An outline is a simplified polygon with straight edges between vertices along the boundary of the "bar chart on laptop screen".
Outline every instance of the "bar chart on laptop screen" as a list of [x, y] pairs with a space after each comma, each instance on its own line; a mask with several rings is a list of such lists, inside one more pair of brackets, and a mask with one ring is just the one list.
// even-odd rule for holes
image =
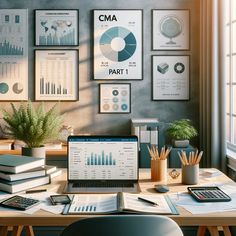
[[131, 142], [121, 143], [115, 143], [111, 142], [105, 143], [103, 142], [94, 144], [94, 142], [78, 143], [71, 144], [70, 151], [70, 159], [69, 161], [70, 171], [69, 175], [70, 179], [77, 179], [81, 180], [86, 179], [126, 179], [137, 179], [137, 144]]

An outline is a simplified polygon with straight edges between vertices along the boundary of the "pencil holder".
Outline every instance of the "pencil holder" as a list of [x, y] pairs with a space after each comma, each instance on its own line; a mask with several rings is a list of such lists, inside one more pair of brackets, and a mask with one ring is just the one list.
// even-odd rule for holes
[[162, 160], [158, 159], [156, 160], [151, 160], [151, 177], [152, 181], [157, 181], [162, 183], [165, 184], [167, 183], [167, 159]]
[[197, 165], [182, 165], [182, 183], [188, 185], [193, 185], [198, 184], [199, 176], [199, 164], [195, 164]]

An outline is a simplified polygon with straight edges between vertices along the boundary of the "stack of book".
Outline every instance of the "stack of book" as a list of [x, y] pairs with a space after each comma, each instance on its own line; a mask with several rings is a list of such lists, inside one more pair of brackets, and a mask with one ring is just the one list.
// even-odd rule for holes
[[51, 178], [55, 177], [61, 174], [61, 170], [58, 170], [55, 166], [51, 166], [45, 165], [45, 158], [38, 158], [25, 156], [13, 155], [0, 155], [0, 191], [6, 191], [4, 192], [14, 193], [22, 191], [39, 186], [50, 183]]

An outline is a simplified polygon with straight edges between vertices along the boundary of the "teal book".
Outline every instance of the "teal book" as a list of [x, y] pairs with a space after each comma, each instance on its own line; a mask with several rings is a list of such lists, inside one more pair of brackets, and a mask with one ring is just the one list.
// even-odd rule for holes
[[4, 172], [15, 173], [19, 173], [38, 167], [43, 166], [45, 163], [45, 158], [39, 158], [26, 156], [16, 155], [0, 155], [0, 171]]
[[44, 176], [33, 178], [23, 180], [13, 181], [0, 180], [0, 190], [6, 192], [10, 193], [14, 193], [26, 190], [32, 188], [36, 187], [50, 183], [50, 176], [46, 175], [47, 176]]
[[62, 171], [61, 170], [57, 170], [57, 167], [55, 166], [44, 165], [46, 166], [42, 166], [28, 170], [23, 172], [17, 173], [1, 172], [0, 173], [0, 180], [14, 181], [26, 179], [38, 177], [48, 175], [50, 175], [51, 178], [55, 177], [58, 175], [60, 175]]

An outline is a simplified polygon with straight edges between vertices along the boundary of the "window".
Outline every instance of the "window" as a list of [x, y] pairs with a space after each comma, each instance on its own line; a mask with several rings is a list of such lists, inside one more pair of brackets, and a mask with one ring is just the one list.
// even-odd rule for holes
[[236, 152], [236, 0], [226, 0], [225, 4], [226, 4], [225, 20], [226, 24], [226, 56], [225, 60], [226, 72], [226, 129], [227, 147], [231, 150]]

